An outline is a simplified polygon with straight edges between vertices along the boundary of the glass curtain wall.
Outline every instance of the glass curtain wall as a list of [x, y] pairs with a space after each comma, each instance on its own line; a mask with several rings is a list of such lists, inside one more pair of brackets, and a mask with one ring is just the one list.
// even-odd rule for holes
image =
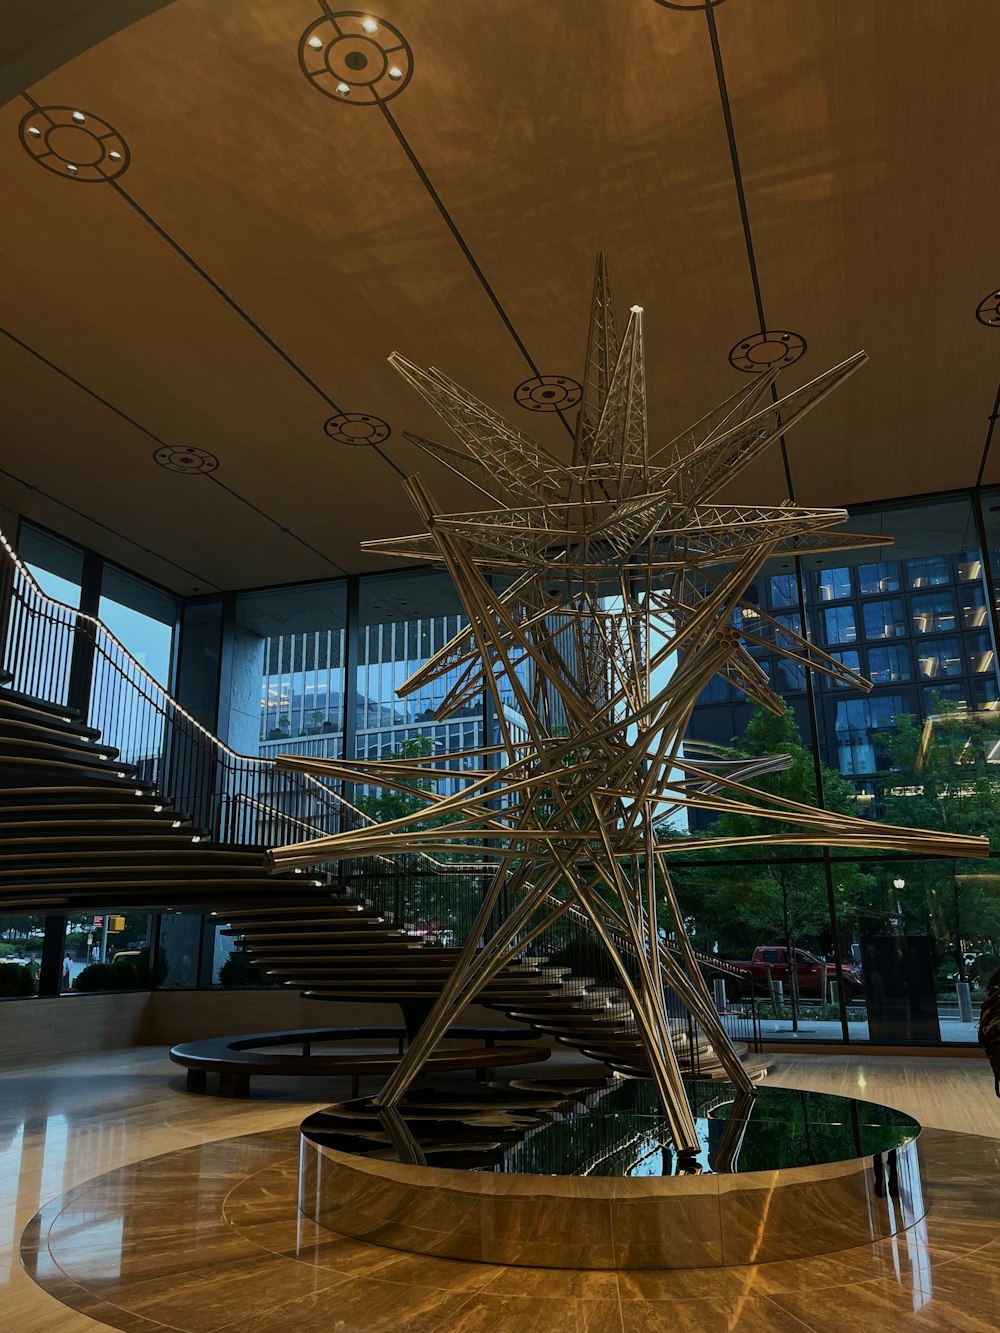
[[343, 581], [251, 592], [237, 595], [232, 639], [227, 742], [240, 753], [269, 757], [279, 753], [334, 757], [342, 757], [345, 710], [345, 653], [346, 589]]
[[[803, 560], [801, 589], [810, 639], [873, 683], [868, 692], [813, 673], [818, 762], [825, 806], [893, 823], [990, 836], [1000, 815], [1000, 719], [995, 718], [998, 690], [987, 582], [972, 501], [966, 496], [904, 506], [853, 510], [848, 529], [894, 535], [894, 545]], [[793, 1015], [786, 1000], [793, 969], [776, 965], [758, 986], [768, 1013], [764, 1031], [841, 1038], [840, 1013], [816, 981], [838, 954], [851, 973], [846, 1016], [851, 1039], [903, 1042], [974, 1040], [977, 999], [1000, 962], [1000, 878], [992, 861], [953, 862], [929, 857], [899, 862], [876, 850], [865, 856], [829, 855], [829, 890], [823, 855], [805, 849], [789, 857], [739, 858], [720, 852], [687, 859], [677, 878], [702, 948], [742, 962], [785, 944], [809, 954], [801, 1014]], [[722, 681], [702, 694], [689, 730], [692, 737], [723, 743], [728, 731], [745, 753], [756, 732], [780, 737], [780, 726], [753, 709]], [[810, 739], [805, 672], [795, 665], [775, 662], [747, 643], [792, 711], [782, 748], [799, 765]], [[794, 571], [780, 565], [758, 580], [759, 604], [776, 619], [799, 616]], [[1000, 550], [1000, 497], [986, 539], [990, 551]], [[780, 1004], [768, 994], [768, 978], [785, 981]], [[729, 832], [724, 820], [702, 820], [709, 831]], [[780, 775], [761, 785], [785, 794]], [[831, 897], [836, 911], [836, 931], [828, 908]]]

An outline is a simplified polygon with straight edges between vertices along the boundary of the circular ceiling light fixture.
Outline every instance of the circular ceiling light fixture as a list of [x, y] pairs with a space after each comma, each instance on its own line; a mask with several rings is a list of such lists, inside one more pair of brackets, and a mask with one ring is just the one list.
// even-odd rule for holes
[[759, 373], [779, 366], [783, 368], [799, 360], [807, 349], [806, 340], [800, 334], [783, 330], [770, 330], [743, 338], [730, 350], [728, 360], [735, 369], [748, 373]]
[[1000, 291], [995, 291], [988, 294], [980, 302], [976, 310], [976, 317], [979, 322], [987, 326], [995, 326], [1000, 325]]
[[130, 157], [127, 145], [117, 130], [107, 122], [90, 112], [86, 113], [70, 107], [46, 106], [30, 110], [20, 121], [19, 135], [22, 146], [38, 164], [61, 176], [84, 182], [103, 182], [114, 179], [127, 169]]
[[413, 56], [408, 44], [397, 29], [383, 20], [347, 11], [326, 14], [307, 28], [300, 39], [298, 53], [300, 67], [313, 86], [327, 96], [356, 105], [375, 105], [399, 94], [408, 83], [413, 70]]
[[153, 460], [159, 466], [170, 471], [189, 474], [205, 474], [215, 472], [219, 466], [219, 458], [208, 451], [198, 448], [183, 446], [162, 446], [153, 453]]
[[545, 375], [528, 379], [518, 385], [514, 393], [514, 398], [518, 405], [527, 410], [550, 413], [567, 411], [578, 404], [582, 396], [582, 387], [578, 381], [567, 376]]
[[377, 416], [361, 413], [341, 413], [328, 419], [324, 424], [324, 430], [328, 437], [336, 442], [352, 446], [373, 446], [381, 444], [391, 436], [391, 429], [387, 422]]

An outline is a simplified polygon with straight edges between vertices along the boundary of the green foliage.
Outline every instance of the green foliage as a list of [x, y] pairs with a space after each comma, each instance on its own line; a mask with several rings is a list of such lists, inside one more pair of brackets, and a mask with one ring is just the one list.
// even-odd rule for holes
[[[831, 940], [825, 874], [821, 864], [794, 864], [794, 859], [812, 854], [808, 846], [749, 844], [710, 849], [696, 854], [700, 869], [685, 868], [683, 855], [670, 857], [678, 869], [677, 880], [684, 910], [694, 918], [697, 944], [708, 949], [717, 941], [722, 956], [748, 956], [759, 943], [810, 944], [827, 953], [843, 946]], [[754, 758], [787, 753], [792, 761], [786, 769], [754, 779], [750, 785], [762, 792], [809, 804], [817, 803], [813, 757], [804, 744], [791, 709], [777, 716], [755, 705], [743, 739], [729, 747], [727, 758]], [[706, 835], [725, 840], [794, 831], [795, 823], [727, 812], [718, 816]], [[842, 929], [849, 931], [854, 921], [853, 904], [869, 892], [870, 875], [853, 863], [836, 862], [833, 869]], [[834, 811], [857, 814], [854, 788], [838, 772], [822, 767], [826, 808]], [[731, 858], [750, 862], [742, 866], [726, 865]], [[671, 850], [682, 852], [683, 838]]]
[[83, 969], [73, 981], [73, 989], [80, 992], [106, 991], [120, 989], [119, 980], [120, 969], [116, 969], [113, 964], [105, 963], [92, 963]]
[[140, 989], [139, 973], [134, 963], [128, 959], [120, 963], [116, 961], [112, 966], [116, 979], [117, 986], [121, 989]]
[[[1000, 765], [990, 760], [1000, 742], [1000, 713], [971, 713], [936, 697], [931, 705], [934, 720], [925, 729], [912, 715], [898, 717], [895, 732], [883, 742], [893, 770], [883, 781], [880, 815], [886, 822], [986, 837], [994, 848], [1000, 847]], [[929, 934], [935, 939], [942, 972], [970, 975], [963, 956], [967, 948], [993, 958], [1000, 954], [1000, 859], [982, 860], [927, 860], [906, 862], [884, 874], [886, 885], [895, 877], [904, 879], [904, 889], [887, 892], [893, 913], [897, 897], [901, 911], [900, 928], [911, 934]], [[976, 968], [975, 979], [985, 979]]]
[[225, 987], [262, 987], [276, 984], [264, 968], [252, 962], [248, 954], [239, 950], [234, 950], [220, 967], [218, 979], [219, 985]]
[[36, 995], [37, 987], [37, 979], [34, 970], [29, 965], [9, 963], [0, 966], [0, 996], [15, 996], [22, 997]]

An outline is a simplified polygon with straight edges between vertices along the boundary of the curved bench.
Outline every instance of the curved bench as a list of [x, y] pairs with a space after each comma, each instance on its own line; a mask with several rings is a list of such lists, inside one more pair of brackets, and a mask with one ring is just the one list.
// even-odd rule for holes
[[[390, 1075], [404, 1053], [407, 1033], [403, 1027], [342, 1027], [338, 1028], [283, 1031], [217, 1038], [177, 1044], [168, 1052], [171, 1060], [187, 1069], [186, 1089], [190, 1092], [207, 1092], [207, 1074], [218, 1074], [220, 1096], [248, 1097], [251, 1076], [352, 1076], [352, 1097], [358, 1097], [360, 1078], [366, 1075]], [[434, 1051], [424, 1068], [430, 1072], [474, 1069], [481, 1080], [495, 1067], [542, 1062], [552, 1054], [548, 1046], [530, 1046], [523, 1043], [539, 1041], [540, 1034], [521, 1028], [483, 1028], [459, 1026], [448, 1029], [446, 1040], [482, 1040], [483, 1046]], [[397, 1052], [374, 1052], [366, 1051], [312, 1054], [312, 1045], [322, 1043], [395, 1039]], [[284, 1045], [300, 1045], [301, 1053], [287, 1055], [259, 1049]]]

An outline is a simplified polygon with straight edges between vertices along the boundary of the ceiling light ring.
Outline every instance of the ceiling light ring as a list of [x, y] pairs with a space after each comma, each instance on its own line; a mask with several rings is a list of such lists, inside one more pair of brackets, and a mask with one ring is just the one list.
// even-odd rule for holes
[[348, 412], [338, 414], [328, 419], [324, 424], [324, 430], [328, 437], [338, 443], [354, 447], [376, 447], [389, 439], [392, 433], [391, 428], [385, 420], [370, 413]]
[[152, 456], [157, 465], [169, 471], [187, 474], [211, 474], [219, 468], [219, 458], [205, 449], [187, 446], [164, 445], [155, 450]]
[[988, 327], [1000, 327], [1000, 291], [994, 290], [989, 293], [981, 300], [976, 309], [976, 320]]
[[728, 359], [733, 368], [745, 373], [759, 374], [777, 367], [784, 368], [801, 359], [808, 349], [807, 341], [802, 335], [790, 330], [775, 329], [757, 332], [741, 339], [729, 350]]
[[582, 385], [576, 380], [568, 376], [554, 375], [541, 375], [527, 379], [517, 386], [513, 395], [515, 402], [524, 409], [537, 412], [553, 413], [567, 411], [578, 405], [582, 396]]
[[[326, 96], [346, 104], [369, 106], [388, 101], [403, 91], [412, 76], [413, 56], [409, 45], [399, 31], [384, 20], [360, 11], [343, 11], [336, 13], [326, 13], [308, 27], [300, 38], [298, 52], [299, 66], [311, 84]], [[365, 23], [376, 25], [374, 31], [365, 30]]]
[[51, 106], [32, 108], [21, 119], [18, 132], [21, 144], [30, 157], [41, 166], [65, 179], [89, 183], [104, 183], [116, 179], [129, 168], [131, 157], [127, 143], [115, 127], [91, 111], [83, 112], [77, 107]]

